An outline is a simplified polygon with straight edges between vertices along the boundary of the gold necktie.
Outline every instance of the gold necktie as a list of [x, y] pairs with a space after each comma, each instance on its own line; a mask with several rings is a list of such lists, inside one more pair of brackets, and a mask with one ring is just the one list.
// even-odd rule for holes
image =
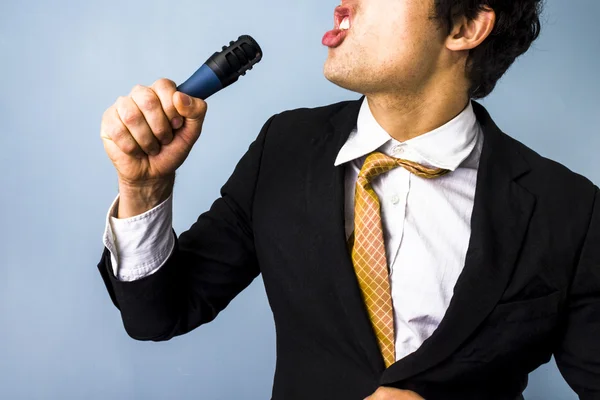
[[367, 156], [357, 179], [355, 197], [354, 234], [350, 239], [350, 245], [352, 249], [352, 260], [366, 307], [383, 356], [386, 368], [395, 362], [394, 327], [394, 319], [390, 288], [388, 267], [384, 243], [380, 211], [380, 203], [377, 195], [371, 186], [371, 182], [376, 176], [401, 166], [418, 176], [425, 178], [435, 178], [447, 174], [449, 170], [438, 168], [430, 168], [408, 160], [393, 158], [378, 152], [374, 152]]

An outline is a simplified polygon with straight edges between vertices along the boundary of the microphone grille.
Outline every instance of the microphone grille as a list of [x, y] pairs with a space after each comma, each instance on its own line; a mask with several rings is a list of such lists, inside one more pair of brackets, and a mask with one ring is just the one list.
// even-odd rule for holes
[[234, 82], [243, 75], [262, 59], [262, 50], [256, 41], [250, 35], [242, 35], [235, 41], [231, 41], [228, 46], [224, 46], [222, 51], [213, 55], [207, 62], [219, 77], [224, 86]]

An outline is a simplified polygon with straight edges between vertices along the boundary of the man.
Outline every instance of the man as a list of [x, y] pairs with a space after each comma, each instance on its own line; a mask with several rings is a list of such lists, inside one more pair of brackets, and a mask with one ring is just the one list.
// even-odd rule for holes
[[277, 330], [277, 360], [272, 399], [517, 399], [527, 385], [527, 374], [554, 356], [564, 377], [582, 399], [600, 399], [600, 198], [597, 187], [585, 178], [539, 155], [500, 131], [482, 106], [469, 100], [486, 97], [517, 56], [525, 52], [538, 35], [540, 5], [537, 0], [345, 0], [335, 13], [336, 29], [326, 34], [322, 42], [330, 48], [324, 75], [335, 84], [364, 95], [360, 100], [284, 112], [269, 119], [221, 191], [221, 197], [179, 238], [171, 229], [171, 208], [175, 171], [184, 161], [200, 133], [206, 110], [205, 102], [177, 93], [174, 82], [162, 78], [150, 87], [137, 86], [105, 112], [101, 130], [104, 146], [119, 175], [119, 194], [108, 216], [104, 253], [98, 266], [129, 335], [140, 340], [167, 340], [210, 321], [261, 272]]

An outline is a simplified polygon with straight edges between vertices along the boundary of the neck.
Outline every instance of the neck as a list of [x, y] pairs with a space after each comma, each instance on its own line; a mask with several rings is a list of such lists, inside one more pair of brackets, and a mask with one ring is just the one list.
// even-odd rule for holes
[[430, 95], [424, 94], [410, 95], [395, 93], [379, 93], [366, 95], [370, 109], [375, 119], [388, 134], [398, 141], [403, 142], [431, 131], [443, 125], [458, 115], [468, 104], [469, 99], [467, 95], [456, 95], [463, 91], [449, 90], [445, 91], [438, 88]]

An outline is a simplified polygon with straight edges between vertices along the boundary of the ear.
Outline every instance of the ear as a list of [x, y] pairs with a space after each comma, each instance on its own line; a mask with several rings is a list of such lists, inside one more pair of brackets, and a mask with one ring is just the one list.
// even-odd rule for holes
[[486, 6], [484, 9], [478, 12], [474, 19], [468, 19], [465, 15], [456, 20], [452, 29], [446, 40], [445, 44], [448, 49], [454, 51], [469, 50], [475, 48], [487, 38], [494, 28], [496, 17], [494, 10]]

